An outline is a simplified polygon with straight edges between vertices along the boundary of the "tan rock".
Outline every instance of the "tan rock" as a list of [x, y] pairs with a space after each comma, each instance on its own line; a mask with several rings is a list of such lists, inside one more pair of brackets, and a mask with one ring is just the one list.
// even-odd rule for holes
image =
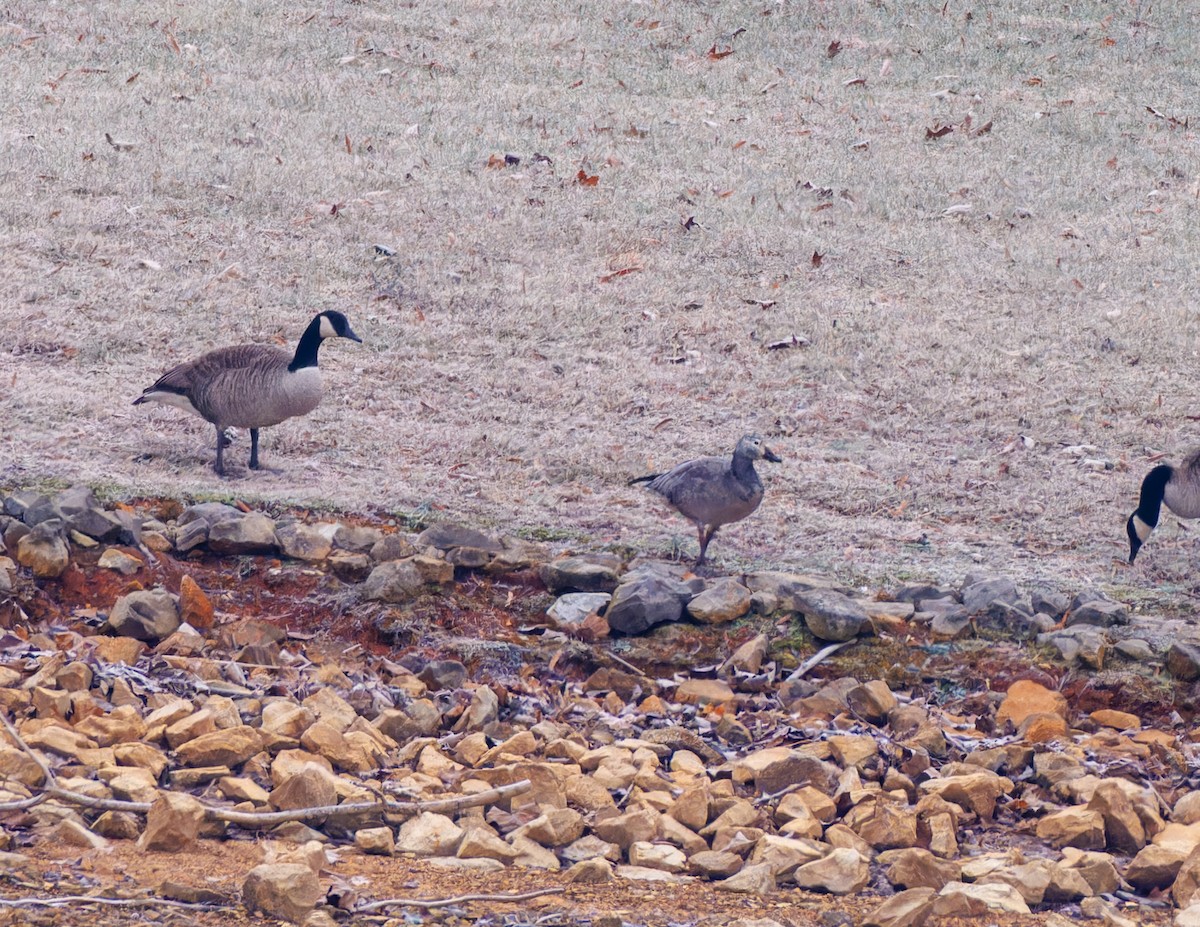
[[957, 827], [955, 815], [948, 813], [930, 814], [924, 818], [925, 825], [929, 830], [928, 845], [931, 852], [940, 858], [949, 860], [956, 859], [959, 854], [959, 846], [957, 836]]
[[649, 809], [640, 809], [598, 820], [593, 827], [593, 831], [596, 836], [605, 841], [616, 844], [626, 851], [636, 841], [652, 841], [659, 836], [660, 830], [659, 814]]
[[1200, 822], [1185, 824], [1173, 822], [1164, 826], [1151, 840], [1154, 845], [1181, 851], [1186, 856], [1200, 844]]
[[875, 850], [902, 848], [915, 846], [918, 841], [918, 819], [909, 806], [886, 800], [861, 801], [844, 815], [843, 822]]
[[931, 851], [920, 848], [908, 848], [886, 852], [878, 857], [879, 862], [887, 866], [885, 873], [892, 885], [901, 889], [924, 888], [939, 890], [951, 882], [962, 880], [961, 866], [957, 863], [937, 858]]
[[1037, 821], [1036, 836], [1057, 848], [1070, 846], [1082, 849], [1103, 849], [1106, 845], [1106, 841], [1103, 815], [1098, 811], [1076, 806], [1049, 814]]
[[260, 911], [267, 915], [296, 923], [303, 921], [312, 911], [325, 895], [317, 876], [309, 866], [298, 863], [263, 864], [250, 871], [242, 886], [242, 902], [249, 911]]
[[209, 598], [190, 575], [184, 574], [180, 582], [180, 616], [182, 621], [199, 631], [206, 631], [212, 628], [214, 623], [214, 608]]
[[276, 810], [289, 810], [330, 806], [337, 803], [336, 778], [327, 770], [317, 764], [306, 764], [302, 769], [288, 776], [275, 788], [269, 793], [269, 802]]
[[998, 727], [1010, 722], [1014, 727], [1018, 727], [1032, 714], [1048, 713], [1066, 717], [1068, 710], [1067, 701], [1062, 694], [1030, 680], [1019, 680], [1010, 686], [996, 716], [996, 723]]
[[270, 797], [269, 793], [252, 779], [241, 777], [225, 776], [218, 781], [218, 787], [225, 798], [237, 802], [247, 801], [257, 806], [265, 806], [269, 804]]
[[885, 721], [888, 715], [899, 703], [884, 680], [875, 680], [853, 688], [846, 696], [848, 706], [857, 715], [874, 724], [879, 724]]
[[675, 693], [676, 701], [683, 704], [711, 705], [732, 704], [735, 697], [731, 688], [725, 683], [718, 680], [689, 678], [678, 686]]
[[787, 877], [798, 867], [820, 859], [827, 853], [824, 847], [811, 841], [774, 835], [765, 835], [756, 841], [748, 859], [750, 865], [768, 864], [777, 878]]
[[705, 785], [685, 789], [673, 802], [666, 813], [674, 819], [694, 831], [698, 831], [707, 825], [709, 816], [709, 796], [708, 789]]
[[0, 777], [7, 781], [17, 782], [30, 787], [37, 786], [43, 782], [44, 775], [40, 766], [24, 751], [4, 744], [0, 744]]
[[579, 861], [571, 866], [566, 873], [566, 878], [568, 882], [579, 884], [600, 884], [612, 881], [614, 877], [612, 864], [600, 856]]
[[93, 824], [92, 829], [96, 834], [109, 839], [136, 840], [141, 833], [141, 822], [138, 816], [128, 812], [116, 811], [107, 811], [100, 815]]
[[1183, 794], [1176, 801], [1172, 811], [1171, 818], [1172, 822], [1180, 824], [1192, 824], [1200, 822], [1200, 791], [1192, 791]]
[[146, 734], [146, 726], [140, 715], [133, 707], [123, 706], [114, 709], [106, 715], [85, 718], [74, 726], [76, 730], [95, 741], [100, 746], [110, 746], [117, 744], [138, 741]]
[[97, 776], [106, 782], [114, 797], [120, 800], [143, 802], [154, 802], [158, 796], [158, 777], [150, 770], [139, 767], [120, 767], [115, 766], [100, 768]]
[[715, 582], [690, 601], [686, 609], [690, 616], [703, 624], [715, 625], [728, 623], [748, 613], [751, 607], [751, 591], [733, 579], [726, 578]]
[[793, 792], [781, 798], [775, 812], [775, 819], [782, 833], [788, 836], [819, 839], [823, 832], [823, 827], [806, 803], [797, 793]]
[[186, 766], [224, 766], [235, 767], [263, 749], [261, 736], [256, 729], [245, 725], [201, 735], [181, 745], [175, 752], [179, 763]]
[[107, 840], [102, 836], [93, 832], [78, 822], [69, 818], [61, 820], [54, 830], [52, 839], [57, 843], [86, 849], [99, 850], [107, 849], [109, 845]]
[[1051, 713], [1034, 713], [1026, 716], [1018, 728], [1017, 734], [1026, 742], [1032, 744], [1041, 743], [1049, 743], [1067, 738], [1069, 729], [1066, 719], [1059, 714]]
[[769, 639], [766, 634], [760, 633], [740, 645], [730, 656], [722, 667], [723, 672], [732, 670], [754, 674], [759, 672], [768, 653]]
[[856, 894], [866, 887], [869, 879], [869, 867], [866, 860], [852, 849], [835, 849], [821, 859], [801, 865], [792, 873], [792, 878], [800, 888], [840, 895]]
[[645, 867], [675, 873], [682, 872], [686, 868], [687, 858], [681, 850], [673, 846], [642, 841], [636, 841], [630, 845], [628, 852], [630, 865]]
[[713, 888], [719, 891], [765, 896], [773, 893], [776, 889], [776, 879], [772, 867], [768, 864], [745, 865], [740, 871], [726, 879], [714, 883]]
[[584, 818], [577, 810], [566, 808], [550, 808], [532, 820], [513, 831], [514, 836], [518, 835], [533, 840], [543, 846], [551, 847], [564, 846], [580, 838], [584, 830]]
[[519, 852], [495, 833], [491, 828], [481, 823], [477, 823], [466, 828], [456, 851], [456, 856], [460, 858], [482, 858], [493, 859], [507, 864], [519, 856]]
[[1135, 715], [1126, 712], [1110, 709], [1102, 709], [1092, 712], [1089, 716], [1096, 724], [1121, 731], [1134, 730], [1142, 727], [1141, 720]]
[[611, 793], [588, 776], [579, 775], [565, 781], [563, 788], [566, 800], [569, 806], [576, 808], [584, 813], [604, 811], [610, 809], [615, 810], [616, 806]]
[[132, 637], [120, 636], [96, 636], [87, 639], [86, 646], [104, 663], [134, 665], [147, 649], [147, 644]]
[[1063, 850], [1063, 860], [1061, 866], [1072, 869], [1080, 874], [1094, 894], [1111, 894], [1116, 891], [1120, 884], [1120, 877], [1111, 857], [1107, 854], [1067, 848]]
[[329, 687], [318, 689], [315, 693], [304, 700], [302, 705], [315, 713], [318, 719], [325, 721], [334, 726], [338, 731], [344, 731], [358, 716], [356, 711], [349, 703]]
[[98, 748], [97, 743], [83, 734], [55, 724], [49, 724], [27, 732], [28, 725], [22, 725], [21, 734], [29, 747], [77, 761], [80, 760], [81, 751]]
[[354, 842], [357, 849], [366, 854], [391, 856], [395, 847], [395, 837], [390, 827], [379, 827], [365, 828], [355, 831]]
[[174, 792], [161, 792], [147, 813], [146, 826], [137, 843], [138, 848], [143, 851], [177, 852], [189, 849], [196, 844], [205, 814], [203, 806], [192, 796]]
[[929, 920], [937, 893], [933, 888], [914, 888], [900, 892], [888, 899], [868, 914], [863, 923], [863, 927], [922, 927]]
[[89, 690], [94, 678], [94, 673], [92, 669], [87, 663], [80, 661], [73, 661], [64, 666], [55, 676], [58, 687], [70, 692], [85, 692]]
[[[169, 746], [173, 749], [177, 749], [183, 744], [198, 737], [212, 732], [217, 729], [215, 718], [212, 712], [208, 710], [193, 711], [189, 703], [188, 713], [179, 719], [167, 725], [164, 731], [164, 736]], [[168, 705], [168, 709], [173, 714], [177, 707]]]
[[1018, 891], [1010, 885], [1000, 884], [979, 885], [954, 882], [944, 886], [934, 901], [931, 913], [936, 917], [959, 916], [976, 916], [992, 911], [999, 911], [1018, 914], [1030, 914], [1030, 909]]
[[[1003, 795], [1011, 794], [1015, 787], [1012, 780], [989, 771], [981, 770], [977, 772], [966, 772], [924, 782], [919, 787], [922, 794], [934, 794], [950, 802], [971, 810], [985, 820], [992, 820], [997, 799]], [[974, 768], [963, 763], [964, 770]]]
[[690, 855], [710, 849], [707, 841], [697, 833], [668, 815], [661, 815], [659, 819], [660, 827], [660, 840], [664, 841], [680, 848], [685, 854]]
[[688, 860], [688, 871], [692, 874], [708, 880], [712, 880], [728, 878], [740, 870], [744, 863], [741, 857], [734, 853], [726, 851], [719, 852], [708, 850], [704, 850], [691, 855]]
[[843, 767], [852, 766], [864, 767], [870, 760], [878, 755], [878, 746], [874, 737], [867, 735], [833, 735], [826, 739], [831, 748], [836, 762]]
[[1178, 871], [1171, 890], [1171, 896], [1177, 907], [1181, 908], [1187, 908], [1195, 902], [1200, 902], [1200, 847], [1188, 855], [1183, 862]]
[[1096, 788], [1087, 806], [1089, 810], [1098, 811], [1103, 817], [1108, 846], [1124, 853], [1135, 853], [1148, 843], [1145, 828], [1125, 790], [1114, 780], [1104, 780]]
[[424, 857], [447, 856], [455, 854], [464, 835], [463, 829], [447, 816], [430, 812], [422, 812], [402, 822], [397, 835], [396, 851]]
[[552, 871], [557, 871], [561, 869], [561, 864], [556, 854], [540, 844], [526, 837], [515, 835], [510, 835], [510, 844], [517, 854], [511, 861], [514, 866]]
[[316, 714], [310, 709], [286, 699], [267, 701], [263, 706], [261, 721], [262, 730], [298, 740], [317, 720]]
[[363, 773], [378, 768], [378, 759], [382, 752], [369, 747], [365, 749], [360, 745], [356, 745], [336, 726], [323, 719], [318, 721], [305, 730], [301, 738], [301, 745], [311, 752], [325, 757], [338, 769], [353, 773]]
[[1018, 892], [1027, 905], [1036, 906], [1042, 904], [1047, 889], [1051, 881], [1051, 864], [1045, 860], [1037, 860], [1015, 866], [1003, 868], [989, 874], [977, 881], [975, 885], [1009, 885]]

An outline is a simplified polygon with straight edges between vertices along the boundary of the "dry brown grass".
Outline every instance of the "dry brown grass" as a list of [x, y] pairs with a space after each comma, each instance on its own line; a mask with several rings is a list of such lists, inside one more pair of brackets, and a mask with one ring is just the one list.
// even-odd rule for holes
[[[936, 3], [495, 3], [163, 4], [125, 0], [73, 3], [10, 2], [0, 32], [2, 242], [0, 248], [2, 482], [85, 480], [117, 492], [223, 494], [405, 510], [425, 506], [503, 528], [560, 530], [581, 546], [618, 541], [659, 554], [693, 538], [690, 528], [625, 479], [696, 454], [722, 452], [750, 429], [766, 433], [787, 462], [767, 469], [768, 499], [757, 515], [719, 535], [712, 552], [728, 564], [770, 564], [880, 580], [906, 574], [956, 579], [976, 562], [1024, 576], [1105, 579], [1151, 448], [1179, 456], [1193, 443], [1198, 171], [1191, 110], [1197, 97], [1191, 14], [1170, 5], [1000, 2], [966, 12]], [[293, 341], [316, 309], [344, 309], [367, 344], [330, 344], [323, 355], [329, 394], [317, 413], [266, 432], [265, 460], [283, 472], [219, 481], [211, 472], [210, 426], [167, 409], [133, 409], [128, 402], [167, 365], [214, 345], [274, 336]], [[1131, 583], [1148, 582], [1168, 559], [1169, 527], [1151, 542]], [[1088, 470], [1061, 449], [1083, 443], [1116, 468]], [[808, 346], [767, 349], [796, 333]], [[396, 249], [394, 260], [376, 260], [375, 243]], [[510, 152], [520, 164], [489, 167]]]

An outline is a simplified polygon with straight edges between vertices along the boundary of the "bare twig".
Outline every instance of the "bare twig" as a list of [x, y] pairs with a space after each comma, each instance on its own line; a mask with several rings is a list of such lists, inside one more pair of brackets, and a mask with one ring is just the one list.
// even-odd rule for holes
[[47, 898], [0, 899], [0, 907], [31, 907], [36, 906], [57, 907], [69, 904], [97, 904], [118, 907], [144, 907], [161, 906], [210, 911], [232, 910], [232, 906], [206, 903], [192, 903], [160, 898], [145, 898], [123, 899], [94, 896], [60, 896]]
[[[519, 781], [478, 793], [448, 798], [406, 802], [386, 801], [361, 802], [303, 808], [274, 812], [242, 812], [208, 805], [204, 806], [205, 816], [209, 819], [251, 828], [268, 827], [287, 822], [376, 813], [410, 816], [425, 811], [440, 813], [452, 812], [505, 799], [522, 793], [532, 788], [529, 779]], [[95, 798], [54, 786], [46, 789], [36, 798], [40, 801], [51, 798], [97, 810], [146, 814], [152, 803]], [[0, 804], [0, 810], [10, 810], [38, 803], [27, 799], [20, 803]]]
[[851, 640], [831, 644], [816, 653], [790, 674], [786, 677], [786, 681], [794, 681], [804, 677], [809, 672], [830, 656], [855, 641]]
[[555, 887], [514, 894], [468, 894], [449, 898], [435, 899], [415, 899], [401, 898], [387, 899], [366, 904], [357, 909], [354, 913], [368, 913], [392, 906], [405, 906], [432, 909], [477, 901], [488, 902], [519, 902], [550, 894], [563, 894], [566, 888]]

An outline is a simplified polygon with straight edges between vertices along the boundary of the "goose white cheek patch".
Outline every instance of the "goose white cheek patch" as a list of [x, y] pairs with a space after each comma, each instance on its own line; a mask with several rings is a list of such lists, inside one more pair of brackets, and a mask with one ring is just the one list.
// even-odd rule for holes
[[1152, 532], [1153, 528], [1147, 524], [1139, 517], [1135, 515], [1133, 518], [1134, 529], [1140, 541], [1145, 542]]
[[338, 334], [327, 316], [322, 314], [319, 329], [319, 334], [322, 339], [334, 337]]

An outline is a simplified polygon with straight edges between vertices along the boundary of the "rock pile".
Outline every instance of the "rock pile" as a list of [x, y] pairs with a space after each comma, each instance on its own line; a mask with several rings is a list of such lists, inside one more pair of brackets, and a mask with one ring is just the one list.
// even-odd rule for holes
[[[471, 870], [521, 867], [557, 873], [568, 886], [614, 879], [705, 881], [717, 891], [764, 897], [783, 889], [880, 898], [868, 924], [918, 927], [934, 918], [1075, 904], [1119, 927], [1130, 916], [1114, 905], [1177, 905], [1181, 923], [1200, 922], [1200, 799], [1187, 777], [1198, 759], [1191, 738], [1112, 709], [1082, 713], [1051, 687], [1026, 679], [993, 696], [979, 679], [975, 715], [957, 713], [881, 679], [783, 677], [770, 659], [770, 632], [749, 636], [717, 670], [659, 679], [610, 664], [579, 680], [562, 677], [553, 658], [483, 681], [460, 661], [425, 659], [419, 667], [380, 656], [328, 661], [268, 623], [217, 613], [200, 585], [184, 572], [176, 590], [132, 588], [97, 609], [95, 626], [47, 629], [16, 617], [21, 634], [0, 641], [0, 706], [13, 727], [0, 749], [0, 807], [26, 809], [21, 827], [0, 832], [6, 850], [38, 834], [81, 848], [132, 839], [148, 852], [181, 852], [201, 841], [261, 832], [296, 844], [292, 857], [267, 861], [247, 876], [240, 899], [246, 907], [299, 923], [326, 900], [328, 859], [311, 844], [333, 842], [365, 854], [420, 857]], [[1035, 639], [1082, 667], [1100, 668], [1118, 652], [1114, 629], [1130, 619], [1124, 607], [1094, 592], [1022, 594], [1008, 579], [970, 576], [960, 589], [909, 585], [882, 602], [822, 578], [772, 572], [704, 580], [666, 563], [627, 564], [607, 553], [550, 558], [536, 546], [447, 525], [410, 537], [369, 527], [275, 519], [213, 502], [190, 506], [168, 522], [104, 508], [85, 490], [53, 497], [18, 492], [4, 500], [0, 536], [17, 561], [0, 560], [0, 591], [13, 601], [65, 574], [77, 548], [103, 547], [93, 567], [131, 578], [151, 575], [157, 557], [270, 555], [301, 561], [352, 584], [363, 602], [402, 603], [471, 571], [498, 573], [535, 568], [554, 597], [546, 618], [566, 639], [659, 633], [682, 621], [707, 629], [757, 615], [801, 621], [820, 646], [921, 629], [933, 644], [975, 631]]]

